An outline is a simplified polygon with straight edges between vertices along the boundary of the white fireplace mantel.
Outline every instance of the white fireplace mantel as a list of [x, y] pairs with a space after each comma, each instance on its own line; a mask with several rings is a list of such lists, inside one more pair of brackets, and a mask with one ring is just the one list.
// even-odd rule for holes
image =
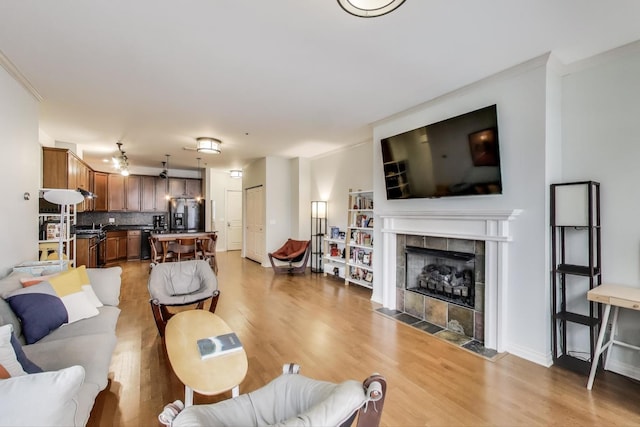
[[519, 210], [466, 210], [461, 210], [379, 213], [382, 223], [381, 231], [383, 240], [382, 269], [383, 284], [382, 291], [382, 302], [384, 307], [396, 309], [396, 236], [400, 234], [476, 240], [485, 240], [485, 347], [503, 353], [505, 344], [503, 323], [506, 319], [506, 293], [508, 285], [508, 244], [512, 239], [508, 224], [523, 211]]

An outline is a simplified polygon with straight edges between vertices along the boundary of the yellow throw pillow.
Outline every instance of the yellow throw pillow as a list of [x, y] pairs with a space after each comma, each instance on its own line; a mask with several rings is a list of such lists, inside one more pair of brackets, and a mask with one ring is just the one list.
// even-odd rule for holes
[[61, 273], [53, 277], [48, 280], [55, 290], [58, 296], [62, 297], [80, 292], [84, 293], [94, 307], [101, 307], [103, 305], [97, 297], [91, 286], [89, 278], [86, 270], [86, 266], [83, 265], [75, 269], [71, 269]]

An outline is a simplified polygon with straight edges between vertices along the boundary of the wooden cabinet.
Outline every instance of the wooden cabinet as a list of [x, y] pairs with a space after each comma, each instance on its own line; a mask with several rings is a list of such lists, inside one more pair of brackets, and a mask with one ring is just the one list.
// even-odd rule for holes
[[141, 230], [129, 230], [127, 233], [127, 260], [139, 260], [141, 256]]
[[168, 203], [166, 197], [166, 185], [167, 181], [158, 177], [150, 176], [141, 176], [141, 210], [144, 212], [168, 212]]
[[186, 194], [190, 197], [197, 198], [202, 197], [202, 180], [198, 179], [185, 179], [185, 190]]
[[[89, 173], [93, 170], [73, 153], [67, 149], [63, 149], [50, 147], [43, 147], [43, 188], [75, 189], [80, 188], [91, 192]], [[86, 200], [77, 205], [77, 212], [91, 211], [92, 205], [90, 201]]]
[[108, 211], [125, 211], [125, 200], [125, 177], [121, 175], [117, 174], [108, 174]]
[[125, 177], [125, 183], [126, 205], [125, 207], [127, 211], [141, 211], [141, 177], [139, 176], [130, 175], [130, 176]]
[[108, 174], [107, 184], [108, 202], [108, 211], [129, 211], [133, 212], [140, 211], [141, 199], [141, 176], [124, 176], [117, 174]]
[[106, 262], [109, 263], [118, 261], [127, 258], [127, 245], [128, 247], [127, 231], [108, 231], [106, 239]]
[[65, 149], [61, 149], [48, 147], [43, 147], [43, 188], [47, 188], [68, 189], [69, 177], [68, 155], [69, 151]]
[[188, 197], [195, 198], [202, 197], [202, 179], [174, 178], [169, 178], [169, 193], [171, 197], [183, 197], [187, 196]]
[[98, 172], [94, 172], [93, 177], [93, 193], [97, 196], [94, 200], [94, 211], [106, 212], [108, 209], [108, 190], [107, 192], [108, 184], [107, 185], [108, 173]]
[[85, 265], [88, 268], [97, 268], [97, 251], [98, 237], [93, 237], [89, 238], [80, 238], [76, 239], [76, 265], [79, 266]]

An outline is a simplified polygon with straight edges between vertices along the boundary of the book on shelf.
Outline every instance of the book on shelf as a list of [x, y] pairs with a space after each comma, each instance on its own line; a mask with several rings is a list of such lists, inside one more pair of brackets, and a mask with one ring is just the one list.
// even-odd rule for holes
[[197, 340], [197, 343], [201, 359], [205, 359], [219, 356], [241, 350], [243, 347], [235, 332], [230, 333], [204, 338]]

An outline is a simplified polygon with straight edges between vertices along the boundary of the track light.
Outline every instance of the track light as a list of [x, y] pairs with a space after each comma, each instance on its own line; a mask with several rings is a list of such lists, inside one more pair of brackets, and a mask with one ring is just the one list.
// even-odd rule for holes
[[124, 176], [129, 176], [129, 169], [128, 158], [126, 155], [125, 151], [122, 150], [122, 144], [119, 140], [117, 143], [119, 154], [118, 156], [114, 156], [112, 159], [115, 168], [120, 171], [120, 174]]

